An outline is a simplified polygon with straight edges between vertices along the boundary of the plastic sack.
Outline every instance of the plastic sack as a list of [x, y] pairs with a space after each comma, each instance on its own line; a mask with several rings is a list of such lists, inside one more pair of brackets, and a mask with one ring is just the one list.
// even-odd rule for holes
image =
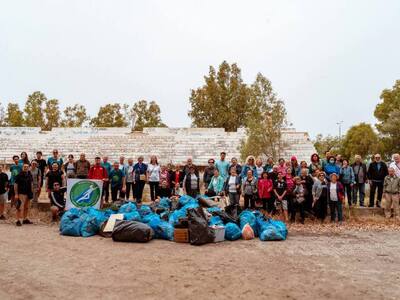
[[149, 223], [148, 225], [153, 229], [155, 236], [156, 239], [173, 240], [174, 238], [174, 226], [169, 223], [165, 221], [159, 219], [153, 218]]
[[285, 223], [281, 221], [269, 219], [270, 220], [264, 220], [261, 218], [257, 218], [257, 222], [259, 229], [260, 234], [259, 235], [260, 240], [264, 241], [285, 240], [286, 240], [287, 236], [288, 233], [287, 228]]
[[138, 211], [130, 211], [132, 212], [124, 213], [124, 220], [131, 221], [136, 221], [141, 222], [142, 220], [142, 219]]
[[83, 237], [89, 237], [97, 234], [100, 228], [95, 216], [92, 216], [88, 214], [86, 214], [81, 216], [81, 219], [83, 219], [81, 227], [80, 235]]
[[191, 203], [193, 202], [187, 204], [181, 208], [174, 211], [169, 215], [169, 223], [173, 225], [175, 225], [179, 224], [179, 220], [187, 217], [187, 210], [199, 207], [198, 203]]
[[228, 240], [232, 241], [240, 239], [242, 235], [242, 233], [238, 225], [234, 223], [227, 223], [225, 226], [225, 239]]
[[212, 216], [209, 222], [210, 227], [211, 226], [214, 225], [222, 225], [223, 227], [224, 223], [220, 217], [218, 216]]
[[155, 219], [160, 220], [160, 216], [159, 215], [155, 213], [150, 213], [152, 214], [149, 214], [143, 217], [142, 220], [143, 223], [147, 223], [151, 222], [152, 219]]
[[204, 212], [202, 208], [192, 208], [187, 211], [188, 219], [188, 223], [190, 244], [195, 245], [200, 245], [213, 242], [215, 237], [214, 233], [212, 229], [208, 227], [208, 223], [205, 217]]
[[159, 207], [169, 210], [171, 207], [171, 200], [168, 198], [164, 197], [162, 198], [161, 198], [158, 204], [158, 208]]
[[238, 219], [224, 211], [220, 210], [222, 211], [216, 211], [212, 212], [212, 215], [215, 216], [219, 216], [221, 219], [225, 224], [230, 222], [235, 223], [239, 222], [238, 221]]
[[151, 210], [150, 206], [146, 205], [141, 205], [141, 207], [137, 209], [137, 210], [142, 218], [147, 215], [153, 213], [152, 208]]
[[222, 211], [221, 208], [217, 207], [209, 207], [211, 208], [207, 208], [207, 211], [210, 213]]
[[151, 240], [154, 234], [153, 230], [147, 225], [139, 222], [133, 221], [117, 221], [113, 230], [112, 235], [112, 240], [119, 242], [143, 242], [141, 243], [147, 242]]
[[137, 208], [135, 204], [131, 202], [127, 202], [129, 203], [124, 204], [119, 208], [118, 213], [129, 213], [133, 211], [137, 210]]
[[101, 224], [107, 220], [109, 216], [106, 216], [105, 212], [102, 211], [94, 208], [92, 207], [88, 207], [86, 211], [89, 216], [95, 217], [98, 228], [99, 226], [100, 228]]
[[192, 197], [187, 195], [184, 195], [180, 197], [178, 203], [178, 208], [181, 208], [187, 205], [188, 204], [198, 204], [197, 200], [193, 198]]
[[61, 219], [60, 226], [60, 230], [62, 235], [73, 236], [80, 236], [81, 234], [81, 229], [83, 221], [80, 217], [80, 213], [78, 209], [73, 208], [64, 213]]
[[250, 240], [255, 238], [254, 232], [252, 228], [249, 224], [246, 224], [243, 228], [241, 232], [242, 234], [242, 238], [245, 240]]
[[240, 222], [240, 228], [243, 229], [243, 227], [247, 224], [249, 224], [252, 228], [254, 232], [255, 236], [257, 236], [257, 226], [256, 217], [254, 213], [248, 210], [244, 210], [239, 216]]

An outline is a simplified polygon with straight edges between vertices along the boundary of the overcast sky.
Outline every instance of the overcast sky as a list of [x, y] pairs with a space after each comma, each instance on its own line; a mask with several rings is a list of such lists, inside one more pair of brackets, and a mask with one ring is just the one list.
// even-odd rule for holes
[[132, 103], [141, 99], [157, 101], [161, 107], [163, 120], [171, 127], [191, 126], [187, 115], [190, 90], [201, 85], [210, 65], [218, 66], [223, 60], [239, 63], [245, 82], [252, 82], [259, 71], [271, 80], [275, 90], [286, 103], [290, 120], [298, 130], [307, 131], [314, 137], [317, 133], [338, 134], [337, 122], [343, 120], [345, 128], [362, 121], [374, 123], [373, 111], [382, 89], [392, 87], [396, 79], [400, 79], [400, 0], [395, 0], [277, 1], [189, 1], [102, 1], [98, 0], [86, 1], [14, 1], [0, 0], [0, 101], [4, 104], [13, 101], [23, 104], [28, 94], [40, 89], [49, 98], [59, 98], [62, 107], [77, 103], [85, 104], [92, 115], [96, 113], [100, 105], [112, 102]]

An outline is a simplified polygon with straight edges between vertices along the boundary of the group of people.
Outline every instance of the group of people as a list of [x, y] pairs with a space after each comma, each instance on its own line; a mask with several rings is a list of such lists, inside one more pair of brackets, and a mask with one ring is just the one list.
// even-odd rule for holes
[[305, 161], [298, 162], [295, 156], [287, 161], [281, 157], [276, 164], [271, 157], [264, 163], [262, 159], [249, 156], [244, 165], [240, 165], [235, 157], [227, 161], [225, 152], [221, 152], [218, 160], [210, 158], [202, 176], [190, 157], [184, 165], [160, 164], [156, 156], [151, 156], [149, 162], [145, 164], [143, 156], [139, 156], [136, 162], [131, 158], [126, 160], [122, 155], [117, 162], [110, 163], [107, 157], [95, 157], [94, 164], [89, 163], [83, 152], [77, 160], [70, 153], [66, 162], [59, 156], [58, 150], [54, 150], [51, 157], [45, 160], [41, 151], [36, 153], [36, 158], [30, 161], [26, 152], [13, 156], [14, 163], [10, 166], [10, 179], [0, 165], [0, 220], [5, 219], [4, 212], [6, 192], [11, 203], [16, 209], [17, 226], [33, 223], [27, 218], [31, 200], [36, 203], [44, 186], [50, 200], [53, 221], [64, 212], [67, 178], [103, 180], [102, 203], [109, 203], [110, 197], [113, 202], [122, 199], [133, 200], [141, 204], [145, 185], [149, 185], [151, 201], [155, 201], [162, 197], [180, 196], [186, 194], [197, 198], [202, 192], [209, 197], [228, 197], [231, 210], [236, 214], [240, 206], [240, 200], [243, 196], [243, 209], [261, 209], [267, 215], [279, 215], [286, 221], [295, 222], [297, 212], [300, 214], [300, 222], [304, 223], [306, 216], [324, 221], [327, 216], [329, 207], [331, 222], [343, 222], [343, 205], [346, 197], [349, 206], [357, 205], [364, 206], [365, 184], [370, 183], [370, 207], [380, 207], [383, 194], [385, 198], [385, 214], [389, 219], [393, 207], [395, 217], [399, 217], [400, 165], [400, 154], [395, 154], [392, 162], [388, 167], [379, 154], [375, 154], [371, 163], [367, 166], [359, 155], [354, 156], [354, 161], [351, 165], [348, 159], [327, 152], [322, 160], [317, 153], [312, 155], [309, 164]]

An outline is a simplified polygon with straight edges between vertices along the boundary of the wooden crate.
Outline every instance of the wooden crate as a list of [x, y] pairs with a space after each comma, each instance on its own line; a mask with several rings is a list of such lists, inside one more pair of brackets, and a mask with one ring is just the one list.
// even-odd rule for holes
[[174, 241], [178, 243], [188, 243], [189, 241], [189, 232], [187, 228], [175, 228], [174, 231]]

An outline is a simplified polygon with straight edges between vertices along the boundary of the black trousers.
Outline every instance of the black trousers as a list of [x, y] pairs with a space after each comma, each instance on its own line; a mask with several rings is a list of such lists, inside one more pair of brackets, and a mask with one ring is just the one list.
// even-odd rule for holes
[[122, 186], [118, 185], [116, 186], [111, 186], [111, 197], [113, 202], [117, 201], [119, 198], [120, 196], [122, 199], [123, 195], [123, 194], [121, 190], [122, 190]]
[[150, 194], [152, 202], [153, 200], [154, 202], [157, 196], [158, 196], [159, 182], [149, 182], [150, 190]]
[[305, 213], [306, 201], [304, 200], [303, 202], [299, 203], [295, 200], [292, 202], [291, 219], [292, 222], [296, 220], [295, 219], [297, 211], [299, 211], [300, 212], [301, 220], [303, 223], [305, 219]]
[[371, 181], [370, 188], [370, 192], [369, 207], [373, 207], [374, 205], [375, 195], [377, 189], [377, 203], [381, 203], [383, 192], [383, 182], [381, 182]]
[[141, 180], [137, 182], [136, 181], [135, 188], [135, 192], [136, 202], [141, 203], [143, 194], [143, 190], [145, 185], [145, 181]]
[[352, 204], [352, 189], [351, 184], [343, 184], [345, 194], [346, 194], [348, 201], [349, 206], [353, 205]]
[[246, 195], [245, 193], [244, 198], [244, 209], [250, 208], [253, 209], [255, 208], [255, 199], [254, 195]]
[[102, 195], [103, 195], [106, 202], [108, 202], [109, 198], [109, 182], [103, 182], [103, 184]]
[[131, 193], [132, 191], [132, 197], [134, 197], [135, 192], [134, 187], [134, 183], [132, 182], [126, 182], [126, 189], [125, 198], [128, 199], [129, 199]]

